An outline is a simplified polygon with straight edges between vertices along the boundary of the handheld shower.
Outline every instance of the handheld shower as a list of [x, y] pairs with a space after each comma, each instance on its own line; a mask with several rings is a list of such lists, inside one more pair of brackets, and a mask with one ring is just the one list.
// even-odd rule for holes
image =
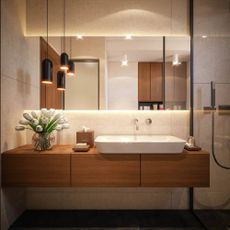
[[224, 169], [230, 169], [230, 167], [226, 166], [219, 162], [216, 156], [215, 151], [215, 118], [216, 102], [216, 95], [215, 84], [212, 80], [210, 83], [210, 85], [211, 105], [210, 107], [204, 107], [204, 110], [211, 110], [212, 114], [211, 124], [212, 132], [212, 155], [215, 162], [218, 166]]

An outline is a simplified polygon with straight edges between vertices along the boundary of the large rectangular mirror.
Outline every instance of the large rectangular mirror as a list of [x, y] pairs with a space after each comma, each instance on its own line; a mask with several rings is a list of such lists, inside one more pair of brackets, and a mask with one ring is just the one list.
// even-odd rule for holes
[[[124, 37], [84, 37], [80, 39], [73, 37], [66, 38], [67, 43], [71, 44], [67, 48], [71, 54], [71, 58], [75, 63], [75, 76], [66, 78], [66, 89], [64, 95], [64, 101], [65, 109], [76, 109], [93, 110], [97, 109], [120, 110], [152, 110], [167, 109], [180, 110], [189, 108], [189, 90], [190, 37], [160, 37], [133, 37], [128, 39]], [[53, 47], [60, 55], [61, 49], [57, 47], [59, 37], [49, 39], [50, 43]]]

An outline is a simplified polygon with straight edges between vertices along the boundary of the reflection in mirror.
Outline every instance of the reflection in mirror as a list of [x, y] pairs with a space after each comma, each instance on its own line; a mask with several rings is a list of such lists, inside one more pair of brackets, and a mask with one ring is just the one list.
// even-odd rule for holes
[[181, 109], [189, 109], [189, 89], [190, 57], [190, 37], [166, 37], [165, 42], [165, 54], [166, 58], [165, 69], [165, 108], [168, 109], [180, 110]]
[[151, 109], [154, 103], [159, 104], [163, 104], [162, 97], [162, 73], [163, 41], [163, 37], [138, 37], [131, 40], [126, 40], [123, 38], [106, 38], [107, 70], [108, 68], [108, 109], [126, 109], [130, 110], [145, 109]]
[[[74, 37], [67, 37], [71, 42], [71, 58], [79, 61], [75, 63], [75, 76], [67, 78], [65, 97], [65, 109], [98, 109], [121, 110], [148, 110], [171, 109], [188, 109], [189, 95], [189, 70], [190, 48], [190, 37], [164, 37], [146, 37], [132, 37], [132, 39], [125, 39], [125, 37], [83, 37], [81, 40]], [[97, 62], [91, 63], [78, 62], [83, 59], [97, 60]], [[57, 36], [55, 39], [49, 38], [54, 47], [57, 42]], [[60, 45], [56, 52], [60, 55], [61, 47]]]
[[78, 110], [95, 110], [99, 109], [99, 60], [80, 59], [78, 60], [74, 60], [75, 68], [76, 72], [74, 77], [66, 77], [66, 81], [65, 102], [65, 109], [69, 110], [73, 109]]

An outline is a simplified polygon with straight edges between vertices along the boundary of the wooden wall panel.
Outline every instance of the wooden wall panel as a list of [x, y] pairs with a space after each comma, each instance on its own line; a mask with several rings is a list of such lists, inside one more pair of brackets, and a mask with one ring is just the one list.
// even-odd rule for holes
[[[58, 91], [56, 86], [57, 82], [57, 72], [59, 71], [60, 63], [60, 57], [52, 47], [48, 45], [48, 57], [53, 63], [53, 84], [49, 85], [43, 84], [41, 82], [40, 91], [40, 104], [41, 108], [47, 108], [64, 109], [64, 92]], [[47, 49], [47, 45], [46, 41], [42, 38], [40, 38], [40, 55], [41, 69], [42, 67], [42, 62], [46, 57]], [[40, 72], [42, 75], [42, 68]]]

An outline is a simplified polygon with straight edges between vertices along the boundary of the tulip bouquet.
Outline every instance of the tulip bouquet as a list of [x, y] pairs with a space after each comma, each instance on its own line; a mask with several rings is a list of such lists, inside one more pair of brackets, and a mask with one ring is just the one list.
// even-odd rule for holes
[[23, 115], [24, 119], [19, 120], [19, 125], [18, 125], [14, 128], [18, 131], [21, 131], [27, 129], [33, 130], [35, 133], [32, 139], [34, 146], [35, 150], [39, 150], [40, 151], [50, 149], [52, 148], [54, 141], [54, 135], [52, 135], [53, 131], [60, 131], [64, 129], [68, 129], [69, 128], [69, 124], [67, 120], [63, 115], [61, 111], [57, 112], [53, 109], [46, 110], [48, 109], [41, 109], [41, 111], [37, 112], [33, 111], [29, 114], [30, 113], [23, 113]]

